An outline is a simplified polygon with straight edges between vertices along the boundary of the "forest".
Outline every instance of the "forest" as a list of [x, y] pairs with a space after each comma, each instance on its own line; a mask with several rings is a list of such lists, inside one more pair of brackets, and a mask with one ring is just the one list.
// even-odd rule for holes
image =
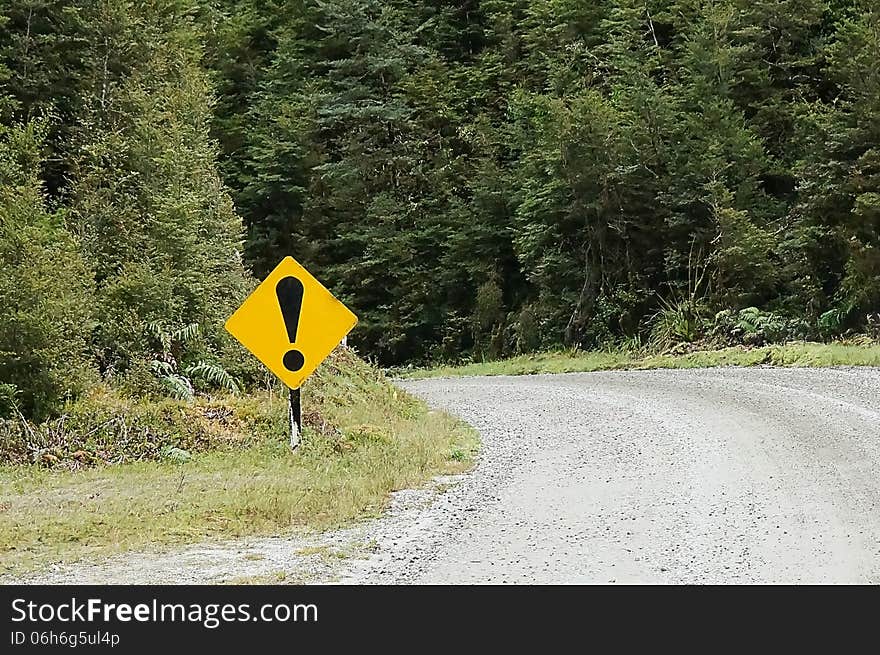
[[195, 389], [247, 387], [263, 374], [223, 329], [223, 322], [256, 283], [286, 254], [298, 259], [361, 318], [350, 340], [362, 356], [384, 365], [493, 358], [560, 347], [666, 349], [681, 343], [735, 343], [828, 340], [880, 330], [880, 3], [862, 0], [2, 0], [0, 25], [0, 413], [43, 419], [98, 381], [185, 397]]

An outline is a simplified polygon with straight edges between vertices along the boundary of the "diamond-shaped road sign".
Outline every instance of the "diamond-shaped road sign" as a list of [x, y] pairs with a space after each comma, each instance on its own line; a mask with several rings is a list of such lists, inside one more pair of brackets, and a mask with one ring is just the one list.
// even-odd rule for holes
[[303, 267], [291, 257], [285, 257], [258, 287], [250, 295], [226, 322], [225, 327], [233, 336], [291, 389], [297, 389], [357, 323], [357, 317]]

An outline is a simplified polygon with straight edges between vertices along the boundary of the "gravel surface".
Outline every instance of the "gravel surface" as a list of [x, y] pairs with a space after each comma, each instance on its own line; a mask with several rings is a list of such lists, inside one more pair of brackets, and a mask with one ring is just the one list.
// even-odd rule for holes
[[394, 561], [375, 561], [378, 552], [348, 580], [355, 582], [476, 583], [872, 583], [880, 581], [880, 371], [873, 369], [780, 369], [760, 368], [613, 372], [548, 376], [446, 379], [408, 382], [403, 386], [435, 405], [461, 416], [479, 429], [485, 445], [477, 471], [427, 509], [394, 551]]
[[484, 444], [475, 470], [468, 475], [438, 480], [429, 489], [397, 492], [387, 515], [343, 531], [195, 546], [176, 553], [123, 555], [99, 564], [66, 566], [28, 579], [1, 582], [115, 582], [540, 583], [871, 583], [880, 581], [880, 370], [874, 369], [725, 369], [612, 372], [543, 376], [439, 379], [399, 383], [434, 406], [455, 413], [479, 429]]

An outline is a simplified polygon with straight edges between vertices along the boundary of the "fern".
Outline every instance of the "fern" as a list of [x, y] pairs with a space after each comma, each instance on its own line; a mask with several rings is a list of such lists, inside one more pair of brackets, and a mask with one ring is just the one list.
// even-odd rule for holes
[[171, 340], [183, 344], [191, 340], [197, 336], [199, 331], [199, 327], [197, 323], [192, 323], [170, 333]]
[[194, 390], [192, 384], [189, 379], [173, 372], [172, 374], [160, 376], [160, 380], [167, 389], [172, 397], [179, 400], [192, 400], [194, 396]]
[[174, 374], [174, 367], [168, 362], [155, 359], [151, 361], [150, 366], [151, 370], [158, 376], [162, 377], [172, 375]]
[[200, 378], [211, 384], [235, 394], [240, 392], [239, 386], [232, 375], [219, 365], [206, 362], [202, 360], [186, 368], [184, 372], [192, 378]]
[[165, 331], [161, 323], [157, 322], [150, 322], [145, 325], [147, 333], [158, 341], [162, 349], [162, 353], [167, 353], [171, 347], [171, 335]]
[[201, 360], [179, 372], [177, 363], [174, 358], [168, 358], [173, 345], [181, 345], [196, 337], [200, 331], [197, 323], [191, 323], [181, 328], [167, 332], [159, 322], [153, 322], [146, 325], [148, 333], [159, 341], [163, 350], [161, 358], [153, 359], [150, 364], [151, 369], [172, 397], [182, 400], [191, 400], [194, 396], [194, 388], [191, 380], [198, 378], [209, 384], [236, 394], [240, 393], [240, 388], [234, 377], [219, 365]]
[[191, 323], [176, 330], [167, 331], [161, 322], [155, 321], [146, 324], [145, 328], [148, 334], [154, 338], [160, 345], [163, 354], [170, 352], [173, 344], [182, 345], [195, 338], [199, 332], [199, 327], [197, 323]]

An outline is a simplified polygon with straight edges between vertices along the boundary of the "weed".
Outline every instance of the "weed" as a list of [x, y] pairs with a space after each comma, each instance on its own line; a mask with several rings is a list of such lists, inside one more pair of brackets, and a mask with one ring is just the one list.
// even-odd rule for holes
[[[391, 385], [380, 372], [348, 351], [339, 350], [304, 388], [304, 401], [311, 414], [300, 450], [292, 453], [287, 446], [286, 398], [270, 392], [255, 396], [225, 397], [201, 404], [168, 400], [131, 406], [113, 395], [101, 414], [96, 406], [86, 414], [97, 429], [90, 437], [98, 454], [123, 434], [119, 422], [101, 418], [124, 416], [129, 441], [111, 446], [124, 463], [111, 465], [56, 466], [6, 465], [0, 470], [0, 572], [19, 573], [54, 562], [96, 558], [133, 549], [160, 548], [207, 539], [288, 533], [292, 531], [330, 528], [382, 512], [391, 491], [419, 486], [437, 475], [461, 473], [468, 468], [477, 442], [474, 431], [442, 412], [429, 412], [424, 404]], [[75, 460], [68, 443], [52, 443], [62, 462]], [[165, 444], [187, 451], [190, 457], [164, 457], [160, 455]], [[133, 457], [147, 437], [153, 440], [146, 457]], [[64, 426], [65, 434], [85, 435], [86, 428]], [[131, 411], [146, 413], [150, 420], [136, 420]], [[449, 456], [457, 450], [466, 456], [459, 458]], [[112, 408], [114, 401], [127, 411]]]

